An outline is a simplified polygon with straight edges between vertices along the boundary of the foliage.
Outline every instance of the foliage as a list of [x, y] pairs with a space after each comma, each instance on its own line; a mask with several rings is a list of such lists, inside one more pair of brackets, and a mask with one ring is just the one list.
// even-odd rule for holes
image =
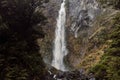
[[114, 8], [119, 9], [120, 9], [120, 5], [118, 4], [120, 4], [120, 0], [98, 0], [102, 5], [105, 4], [109, 5], [108, 6], [112, 5]]
[[89, 71], [91, 71], [95, 73], [96, 77], [100, 79], [113, 80], [120, 80], [120, 61], [119, 63], [120, 59], [120, 22], [119, 24], [120, 20], [120, 13], [118, 13], [114, 19], [114, 23], [112, 32], [111, 33], [110, 35], [109, 33], [109, 39], [113, 40], [112, 41], [110, 45], [109, 43], [110, 47], [105, 51], [105, 53], [102, 57], [100, 62]]
[[36, 11], [36, 9], [39, 5], [39, 8], [43, 7], [41, 5], [45, 0], [0, 0], [0, 80], [40, 80], [45, 80], [45, 72], [46, 72], [44, 63], [43, 62], [41, 56], [39, 52], [39, 48], [36, 42], [36, 39], [39, 38], [43, 38], [44, 36], [44, 34], [40, 26], [39, 25], [40, 29], [39, 32], [36, 28], [36, 27], [38, 23], [43, 25], [44, 24], [46, 23], [46, 19], [41, 12]]

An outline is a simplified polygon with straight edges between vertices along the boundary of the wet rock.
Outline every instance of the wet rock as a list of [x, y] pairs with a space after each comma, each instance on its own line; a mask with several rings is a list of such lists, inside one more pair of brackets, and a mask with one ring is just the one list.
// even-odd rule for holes
[[94, 73], [90, 73], [88, 76], [89, 80], [95, 80], [95, 77]]
[[95, 78], [94, 73], [91, 73], [87, 75], [87, 73], [86, 75], [84, 69], [82, 69], [70, 71], [62, 72], [64, 71], [56, 70], [55, 68], [51, 67], [48, 71], [47, 79], [45, 80], [95, 80]]

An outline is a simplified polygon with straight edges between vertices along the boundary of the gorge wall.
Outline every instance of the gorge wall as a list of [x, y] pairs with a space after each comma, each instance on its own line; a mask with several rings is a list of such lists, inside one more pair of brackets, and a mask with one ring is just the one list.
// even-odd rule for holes
[[[98, 3], [94, 0], [66, 0], [66, 11], [67, 16], [66, 25], [66, 39], [68, 51], [69, 51], [67, 56], [64, 59], [64, 61], [66, 65], [67, 66], [76, 68], [76, 66], [78, 66], [84, 57], [93, 51], [100, 47], [98, 37], [93, 37], [103, 29], [97, 24], [96, 20], [99, 20], [99, 16], [106, 10], [101, 9], [101, 8]], [[43, 26], [43, 29], [46, 34], [45, 38], [41, 40], [38, 40], [39, 44], [41, 47], [40, 53], [41, 52], [45, 62], [50, 65], [53, 58], [53, 54], [52, 51], [53, 47], [53, 43], [55, 36], [55, 35], [56, 19], [58, 16], [58, 12], [60, 8], [60, 6], [62, 2], [62, 0], [50, 0], [49, 3], [42, 5], [46, 7], [45, 8], [43, 11], [43, 12], [48, 19], [48, 21], [47, 25]]]

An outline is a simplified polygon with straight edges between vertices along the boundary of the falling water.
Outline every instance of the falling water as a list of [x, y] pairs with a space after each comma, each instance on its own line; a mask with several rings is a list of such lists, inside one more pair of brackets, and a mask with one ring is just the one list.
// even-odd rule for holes
[[56, 28], [55, 33], [54, 47], [53, 52], [53, 57], [52, 66], [59, 70], [65, 71], [66, 69], [64, 64], [64, 60], [63, 62], [65, 56], [67, 55], [66, 43], [65, 38], [65, 29], [66, 17], [65, 4], [65, 0], [63, 0], [62, 5], [61, 3], [61, 7], [59, 11], [59, 16], [58, 16]]

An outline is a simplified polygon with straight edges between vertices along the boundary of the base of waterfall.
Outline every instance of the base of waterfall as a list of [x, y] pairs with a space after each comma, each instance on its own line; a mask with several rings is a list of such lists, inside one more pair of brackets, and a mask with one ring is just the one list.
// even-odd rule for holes
[[75, 70], [67, 71], [64, 72], [56, 69], [54, 67], [50, 67], [48, 70], [47, 80], [95, 80], [95, 78], [94, 73], [92, 73], [86, 74], [84, 69]]

